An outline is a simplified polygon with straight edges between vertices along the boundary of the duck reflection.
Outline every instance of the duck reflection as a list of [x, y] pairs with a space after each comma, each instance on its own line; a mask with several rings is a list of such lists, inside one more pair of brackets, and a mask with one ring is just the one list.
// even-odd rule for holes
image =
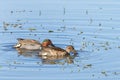
[[73, 56], [68, 55], [66, 56], [39, 56], [42, 60], [41, 59], [43, 65], [44, 64], [59, 64], [64, 65], [66, 63], [70, 64], [74, 63], [74, 58], [77, 56], [73, 55]]
[[70, 56], [72, 55], [62, 56], [43, 56], [45, 55], [41, 56], [39, 54], [40, 50], [33, 50], [35, 51], [31, 50], [24, 49], [18, 48], [15, 49], [18, 51], [18, 56], [31, 57], [36, 57], [40, 59], [41, 59], [42, 64], [59, 64], [64, 65], [66, 63], [70, 64], [74, 63], [74, 58], [77, 56], [75, 55], [74, 55]]
[[34, 57], [38, 55], [39, 51], [40, 50], [33, 50], [35, 51], [31, 50], [24, 49], [18, 48], [15, 49], [18, 51], [18, 56], [22, 56], [21, 55], [25, 57]]

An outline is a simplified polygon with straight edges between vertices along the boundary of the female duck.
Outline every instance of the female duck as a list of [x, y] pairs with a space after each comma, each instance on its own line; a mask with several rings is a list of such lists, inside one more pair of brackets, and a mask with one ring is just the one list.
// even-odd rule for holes
[[76, 51], [72, 45], [68, 45], [70, 46], [67, 46], [65, 50], [61, 48], [57, 47], [42, 47], [42, 49], [39, 53], [40, 56], [64, 56], [69, 55], [70, 52], [73, 52], [71, 53], [77, 54]]

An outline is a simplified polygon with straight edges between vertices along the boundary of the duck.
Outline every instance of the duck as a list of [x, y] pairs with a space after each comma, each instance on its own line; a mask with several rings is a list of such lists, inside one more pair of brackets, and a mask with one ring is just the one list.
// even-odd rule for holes
[[54, 48], [54, 46], [51, 40], [49, 39], [45, 39], [41, 44], [39, 41], [32, 39], [28, 39], [18, 38], [17, 41], [18, 39], [18, 43], [12, 47], [17, 48], [30, 50], [41, 50], [42, 47], [50, 46], [48, 47], [52, 46], [51, 47], [53, 46]]
[[75, 56], [77, 53], [77, 52], [72, 45], [69, 45], [65, 48], [67, 49], [63, 49], [59, 47], [42, 47], [41, 51], [39, 52], [39, 56], [45, 56], [43, 57], [48, 56], [50, 57], [51, 56], [56, 56], [60, 57], [61, 56], [65, 56], [70, 55], [71, 51]]

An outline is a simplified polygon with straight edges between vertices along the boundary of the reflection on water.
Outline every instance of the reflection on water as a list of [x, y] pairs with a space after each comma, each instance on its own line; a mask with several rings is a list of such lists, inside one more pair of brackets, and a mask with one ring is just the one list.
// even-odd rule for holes
[[18, 56], [31, 57], [37, 57], [41, 59], [43, 65], [44, 64], [62, 64], [69, 63], [69, 64], [73, 63], [73, 60], [75, 57], [76, 56], [78, 55], [74, 55], [70, 56], [71, 55], [65, 56], [49, 56], [51, 57], [47, 56], [40, 56], [38, 55], [40, 51], [41, 50], [29, 50], [18, 48], [16, 48], [17, 52], [18, 52]]
[[63, 64], [67, 63], [69, 64], [74, 63], [73, 60], [74, 59], [70, 56], [60, 57], [54, 57], [56, 56], [52, 57], [43, 56], [39, 58], [43, 59], [42, 60], [42, 64], [58, 64], [65, 65]]
[[32, 51], [34, 50], [29, 50], [17, 48], [15, 49], [18, 51], [18, 55], [21, 56], [21, 55], [25, 57], [33, 57], [37, 55], [38, 55], [39, 51], [40, 50], [36, 51], [38, 50]]

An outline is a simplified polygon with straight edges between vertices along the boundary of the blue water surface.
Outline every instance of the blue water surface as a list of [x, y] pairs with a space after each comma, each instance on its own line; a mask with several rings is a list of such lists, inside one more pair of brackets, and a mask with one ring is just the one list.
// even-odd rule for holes
[[[120, 23], [120, 1], [118, 0], [82, 0], [84, 1], [78, 0], [0, 0], [0, 80], [120, 80]], [[21, 53], [12, 47], [17, 43], [17, 38], [28, 38], [37, 40], [41, 42], [47, 38], [51, 39], [55, 45], [59, 47], [64, 48], [68, 45], [73, 45], [78, 52], [78, 56], [72, 56], [65, 58], [60, 59], [51, 58], [46, 60], [37, 56], [36, 52], [27, 52]]]

